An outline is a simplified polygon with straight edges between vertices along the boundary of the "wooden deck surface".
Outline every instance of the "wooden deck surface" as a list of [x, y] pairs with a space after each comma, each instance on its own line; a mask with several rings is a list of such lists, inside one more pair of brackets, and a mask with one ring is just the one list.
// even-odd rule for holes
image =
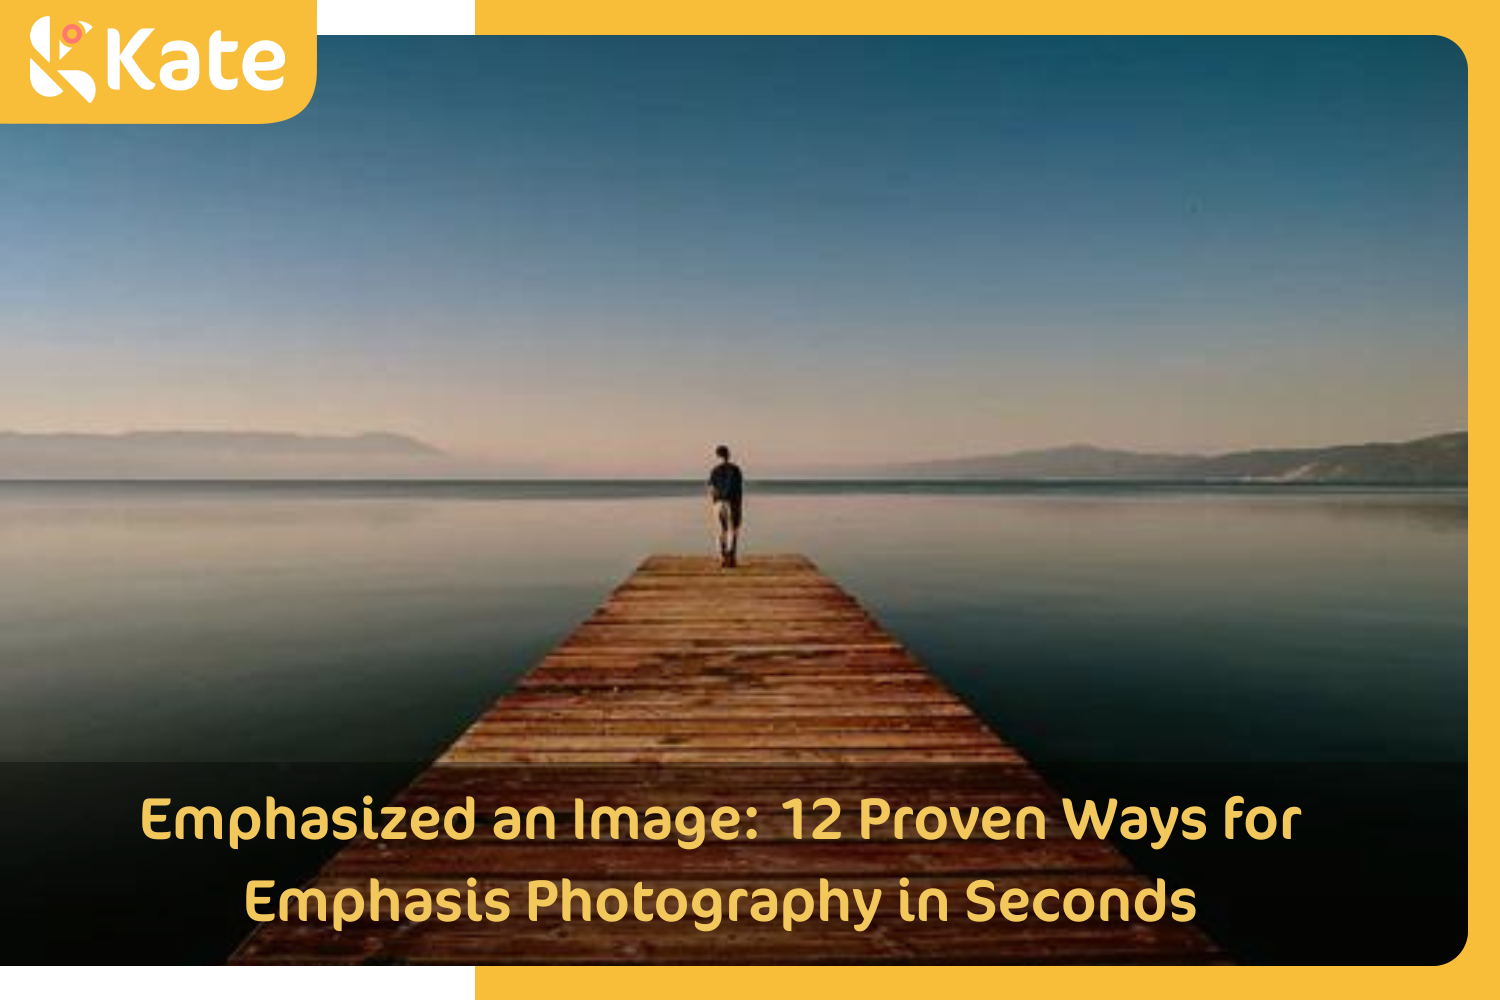
[[[331, 898], [340, 888], [365, 888], [372, 876], [394, 889], [463, 887], [466, 878], [510, 890], [511, 918], [503, 923], [359, 921], [336, 934], [328, 924], [277, 921], [260, 925], [232, 957], [235, 962], [448, 962], [490, 964], [545, 962], [1159, 962], [1216, 961], [1222, 957], [1192, 923], [1130, 921], [969, 921], [964, 890], [977, 877], [1028, 890], [1123, 887], [1131, 894], [1148, 885], [1109, 844], [1070, 836], [1057, 797], [1022, 759], [843, 591], [801, 555], [750, 556], [731, 571], [704, 557], [652, 556], [593, 614], [457, 739], [396, 801], [411, 808], [426, 803], [445, 808], [472, 794], [480, 805], [478, 833], [469, 841], [350, 842], [312, 882]], [[526, 881], [567, 878], [595, 892], [607, 886], [714, 887], [818, 888], [820, 876], [845, 889], [884, 889], [879, 915], [866, 931], [813, 919], [789, 931], [742, 917], [707, 934], [694, 929], [692, 916], [675, 924], [594, 921], [526, 920]], [[687, 852], [668, 842], [574, 840], [569, 809], [575, 794], [600, 805], [757, 806], [756, 840], [714, 841]], [[979, 835], [894, 839], [887, 824], [874, 841], [859, 840], [858, 800], [875, 788], [894, 805], [1042, 807], [1048, 837], [994, 841]], [[560, 820], [557, 840], [497, 840], [489, 831], [489, 810], [496, 805], [551, 805]], [[794, 840], [781, 801], [798, 795], [810, 805], [825, 794], [843, 802], [842, 840]], [[898, 879], [907, 876], [915, 889], [944, 888], [949, 900], [948, 922], [903, 922], [897, 914]]]

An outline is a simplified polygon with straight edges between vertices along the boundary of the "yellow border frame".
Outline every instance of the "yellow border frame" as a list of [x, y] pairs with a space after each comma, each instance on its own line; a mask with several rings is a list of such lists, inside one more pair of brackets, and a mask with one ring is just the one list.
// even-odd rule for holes
[[[1488, 187], [1474, 184], [1492, 170], [1497, 140], [1493, 21], [1500, 17], [1493, 5], [1447, 0], [1398, 4], [1389, 0], [1302, 2], [1271, 0], [1235, 7], [1156, 0], [1133, 4], [1083, 0], [1034, 8], [956, 0], [930, 0], [918, 5], [900, 5], [884, 0], [807, 0], [763, 0], [733, 6], [684, 0], [639, 0], [630, 4], [582, 0], [554, 7], [505, 5], [493, 0], [475, 0], [477, 34], [1417, 34], [1446, 36], [1461, 48], [1469, 62], [1469, 391], [1471, 401], [1493, 367], [1485, 343], [1472, 336], [1494, 313], [1493, 294], [1481, 279], [1493, 257], [1496, 209]], [[1469, 943], [1459, 957], [1442, 967], [1109, 967], [879, 967], [783, 968], [775, 967], [561, 968], [479, 967], [474, 990], [479, 1000], [499, 1000], [523, 993], [628, 998], [845, 995], [910, 999], [939, 993], [1067, 995], [1075, 992], [1119, 999], [1158, 1000], [1163, 994], [1256, 998], [1303, 995], [1420, 996], [1438, 990], [1444, 996], [1490, 995], [1500, 980], [1494, 953], [1497, 916], [1484, 902], [1495, 888], [1498, 864], [1482, 837], [1500, 811], [1483, 793], [1494, 781], [1497, 745], [1496, 681], [1473, 665], [1488, 661], [1500, 630], [1489, 622], [1495, 603], [1485, 585], [1494, 572], [1482, 557], [1490, 547], [1483, 507], [1470, 530], [1470, 674]], [[1489, 453], [1479, 449], [1471, 455], [1471, 484], [1490, 480]], [[1422, 920], [1422, 913], [1402, 910], [1398, 879], [1392, 878], [1392, 920]], [[1470, 407], [1480, 442], [1490, 418], [1482, 395]], [[1317, 900], [1333, 923], [1339, 919], [1339, 900]], [[1439, 846], [1412, 845], [1414, 857]]]

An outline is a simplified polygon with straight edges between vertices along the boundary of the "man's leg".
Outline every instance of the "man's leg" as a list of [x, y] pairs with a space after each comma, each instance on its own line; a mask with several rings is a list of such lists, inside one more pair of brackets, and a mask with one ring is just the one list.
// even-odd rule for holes
[[727, 529], [726, 533], [727, 559], [728, 565], [732, 567], [737, 565], [737, 544], [742, 518], [742, 509], [740, 504], [730, 502], [725, 505], [727, 509]]
[[730, 527], [732, 520], [728, 503], [721, 501], [715, 501], [713, 508], [713, 517], [716, 529], [717, 542], [722, 566], [728, 566], [730, 558], [730, 542], [731, 534]]

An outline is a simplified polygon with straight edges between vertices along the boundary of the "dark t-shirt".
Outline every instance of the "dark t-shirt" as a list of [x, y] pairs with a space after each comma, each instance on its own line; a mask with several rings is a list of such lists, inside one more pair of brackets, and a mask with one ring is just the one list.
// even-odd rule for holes
[[711, 470], [708, 481], [714, 500], [737, 504], [742, 501], [743, 487], [743, 480], [740, 468], [732, 462], [721, 462]]

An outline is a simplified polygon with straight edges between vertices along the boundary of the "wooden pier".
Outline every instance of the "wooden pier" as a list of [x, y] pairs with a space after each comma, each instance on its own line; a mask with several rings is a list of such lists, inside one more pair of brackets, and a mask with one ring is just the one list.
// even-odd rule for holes
[[[643, 962], [748, 964], [830, 962], [1221, 962], [1222, 956], [1192, 922], [1126, 920], [970, 921], [964, 889], [977, 878], [1025, 891], [1123, 888], [1130, 894], [1156, 883], [1137, 874], [1109, 843], [1071, 837], [1057, 796], [1023, 760], [849, 596], [801, 555], [749, 556], [731, 571], [704, 557], [653, 556], [394, 801], [448, 808], [472, 794], [479, 804], [477, 833], [467, 841], [352, 841], [311, 882], [331, 900], [341, 888], [365, 889], [372, 877], [400, 893], [413, 888], [505, 887], [512, 916], [504, 922], [359, 920], [336, 933], [328, 923], [277, 920], [260, 925], [231, 958], [237, 962], [449, 962], [469, 964]], [[819, 888], [820, 877], [844, 889], [884, 890], [878, 916], [867, 929], [812, 919], [787, 932], [780, 921], [760, 923], [745, 916], [705, 934], [690, 915], [677, 923], [558, 919], [555, 905], [536, 922], [526, 919], [527, 881], [565, 878], [595, 894], [608, 886], [711, 887]], [[569, 810], [576, 795], [595, 805], [757, 807], [756, 839], [707, 840], [693, 851], [665, 842], [575, 839]], [[876, 789], [895, 805], [1040, 807], [1047, 818], [1047, 838], [963, 839], [950, 828], [943, 839], [895, 838], [886, 823], [875, 840], [859, 840], [859, 800]], [[490, 832], [491, 809], [548, 804], [559, 814], [558, 839], [501, 841]], [[827, 813], [812, 813], [812, 800], [829, 795], [844, 805], [836, 840], [794, 839], [784, 799], [805, 798], [811, 827]], [[907, 922], [897, 914], [898, 881], [906, 876], [914, 889], [940, 888], [948, 897], [948, 920]]]

